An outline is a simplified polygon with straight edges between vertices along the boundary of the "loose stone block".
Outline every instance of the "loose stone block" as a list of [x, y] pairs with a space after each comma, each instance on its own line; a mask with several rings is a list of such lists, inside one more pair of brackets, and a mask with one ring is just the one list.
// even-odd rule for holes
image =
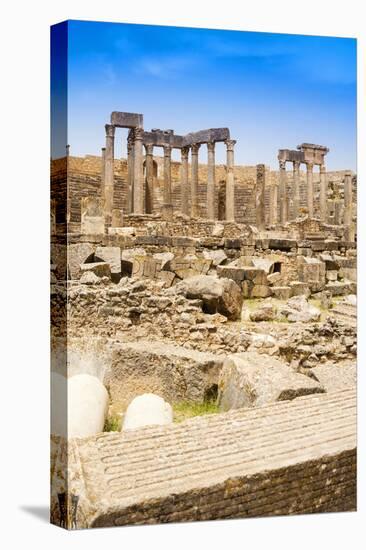
[[223, 237], [225, 228], [224, 225], [220, 224], [215, 224], [212, 229], [212, 233], [211, 233], [213, 237]]
[[124, 417], [122, 430], [133, 430], [147, 426], [156, 425], [165, 425], [173, 423], [173, 413], [171, 405], [165, 401], [160, 396], [148, 393], [135, 397], [128, 407]]
[[153, 341], [141, 340], [117, 344], [114, 348], [111, 362], [106, 371], [104, 381], [109, 389], [113, 406], [120, 410], [124, 410], [132, 399], [142, 393], [154, 393], [171, 403], [186, 401], [202, 403], [207, 393], [218, 382], [218, 378], [223, 362], [223, 356], [197, 351], [163, 341]]
[[236, 282], [239, 283], [245, 280], [245, 270], [242, 268], [230, 266], [217, 266], [217, 273], [218, 277], [221, 277], [231, 279]]
[[206, 313], [220, 313], [231, 320], [236, 320], [240, 318], [243, 299], [240, 287], [232, 280], [225, 278], [217, 278], [213, 276], [201, 275], [186, 279], [177, 285], [177, 290], [182, 290], [188, 299], [202, 299], [203, 303], [203, 308]]
[[161, 262], [150, 256], [146, 255], [142, 255], [140, 256], [136, 255], [133, 260], [132, 277], [143, 278], [155, 279], [158, 273], [161, 269]]
[[[177, 424], [143, 429], [143, 437], [137, 439], [134, 431], [105, 434], [84, 440], [75, 440], [75, 453], [71, 456], [78, 457], [78, 464], [70, 459], [70, 467], [86, 481], [78, 527], [101, 527], [132, 524], [206, 520], [266, 516], [272, 513], [290, 514], [303, 513], [305, 504], [307, 512], [332, 512], [356, 509], [356, 394], [353, 389], [335, 393], [311, 395], [288, 402], [281, 402], [258, 409], [242, 409], [223, 414], [199, 417]], [[302, 486], [299, 499], [298, 483]], [[172, 495], [172, 480], [174, 480], [174, 495]], [[248, 449], [248, 437], [252, 442]]]
[[327, 270], [326, 273], [326, 280], [329, 281], [337, 281], [338, 275], [338, 271], [336, 270]]
[[272, 288], [271, 286], [272, 294], [273, 296], [279, 299], [284, 300], [288, 300], [291, 296], [292, 291], [290, 286], [273, 286]]
[[110, 265], [111, 273], [115, 275], [121, 275], [121, 249], [118, 247], [107, 247], [97, 247], [95, 253], [95, 260], [102, 260]]
[[274, 272], [276, 273], [272, 273], [268, 275], [267, 274], [267, 278], [268, 284], [272, 285], [279, 281], [281, 278], [281, 274], [278, 272]]
[[289, 285], [291, 289], [291, 296], [305, 295], [306, 297], [310, 296], [310, 291], [309, 287], [305, 283], [298, 281], [293, 281], [289, 283]]
[[295, 296], [291, 298], [287, 301], [286, 305], [282, 307], [279, 311], [280, 315], [286, 317], [288, 321], [293, 322], [316, 322], [320, 320], [321, 315], [321, 311], [314, 306], [308, 303], [305, 297], [301, 295], [302, 296]]
[[327, 392], [335, 392], [347, 389], [348, 388], [356, 388], [357, 376], [357, 368], [355, 362], [348, 362], [346, 363], [331, 363], [321, 364], [311, 369], [311, 372]]
[[240, 354], [232, 354], [227, 357], [220, 375], [218, 401], [220, 409], [224, 411], [245, 407], [263, 406], [278, 401], [289, 400], [314, 393], [324, 393], [324, 389], [319, 383], [307, 376], [295, 372], [285, 363], [278, 359], [254, 352], [248, 352]]
[[81, 200], [81, 233], [84, 234], [96, 234], [94, 235], [104, 234], [105, 223], [104, 212], [104, 200], [97, 197], [83, 197]]
[[101, 277], [110, 277], [111, 275], [111, 271], [110, 266], [108, 263], [102, 262], [94, 262], [92, 263], [87, 263], [80, 266], [81, 274], [82, 274], [89, 271], [93, 272], [96, 276]]
[[212, 261], [212, 263], [215, 267], [225, 262], [228, 258], [226, 254], [222, 249], [217, 249], [219, 250], [204, 250], [203, 253], [204, 257]]
[[268, 285], [256, 284], [255, 284], [252, 289], [250, 294], [252, 298], [266, 298], [272, 295], [272, 291], [270, 287]]
[[69, 244], [67, 254], [68, 267], [69, 275], [71, 279], [78, 279], [81, 274], [81, 270], [80, 265], [84, 263], [94, 252], [94, 248], [91, 244], [87, 243], [79, 243], [77, 244]]

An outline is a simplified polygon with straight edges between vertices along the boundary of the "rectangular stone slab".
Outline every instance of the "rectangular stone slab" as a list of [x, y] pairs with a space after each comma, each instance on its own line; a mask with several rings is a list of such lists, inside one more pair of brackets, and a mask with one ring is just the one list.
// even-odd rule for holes
[[116, 112], [111, 112], [111, 124], [117, 127], [132, 128], [138, 127], [141, 128], [143, 127], [143, 115], [138, 113]]
[[352, 389], [334, 393], [305, 397], [260, 408], [248, 410], [242, 409], [223, 414], [200, 417], [169, 426], [152, 427], [124, 433], [108, 433], [82, 440], [75, 440], [77, 461], [71, 468], [79, 468], [78, 487], [80, 494], [80, 517], [86, 527], [201, 520], [354, 510], [356, 506], [356, 392]]

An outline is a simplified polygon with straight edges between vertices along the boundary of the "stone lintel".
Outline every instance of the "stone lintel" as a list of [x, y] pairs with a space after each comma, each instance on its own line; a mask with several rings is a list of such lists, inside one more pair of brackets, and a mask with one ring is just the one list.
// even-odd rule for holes
[[210, 128], [212, 129], [201, 130], [197, 132], [193, 132], [186, 134], [183, 138], [183, 146], [187, 145], [189, 146], [196, 143], [199, 144], [210, 142], [224, 141], [230, 139], [230, 132], [228, 128]]
[[278, 160], [282, 161], [295, 162], [300, 162], [300, 163], [304, 162], [304, 155], [302, 151], [293, 150], [285, 149], [280, 149], [278, 155]]
[[148, 132], [144, 131], [143, 140], [144, 146], [149, 144], [158, 147], [163, 147], [169, 145], [173, 148], [183, 148], [183, 136], [176, 135], [171, 131], [153, 130], [155, 131]]
[[143, 116], [142, 114], [122, 112], [115, 111], [111, 113], [111, 124], [117, 127], [130, 128], [137, 128], [135, 127], [143, 128]]

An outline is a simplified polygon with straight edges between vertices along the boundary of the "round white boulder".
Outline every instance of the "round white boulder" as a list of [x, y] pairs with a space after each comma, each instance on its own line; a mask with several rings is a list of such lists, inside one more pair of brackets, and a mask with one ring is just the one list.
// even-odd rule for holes
[[67, 397], [68, 417], [68, 438], [79, 437], [87, 437], [102, 432], [108, 408], [108, 392], [97, 377], [86, 374], [79, 374], [68, 378], [68, 393]]
[[157, 395], [149, 393], [138, 396], [132, 400], [127, 409], [124, 418], [122, 430], [127, 430], [140, 428], [145, 426], [156, 425], [165, 425], [173, 422], [173, 414], [172, 407], [164, 399]]

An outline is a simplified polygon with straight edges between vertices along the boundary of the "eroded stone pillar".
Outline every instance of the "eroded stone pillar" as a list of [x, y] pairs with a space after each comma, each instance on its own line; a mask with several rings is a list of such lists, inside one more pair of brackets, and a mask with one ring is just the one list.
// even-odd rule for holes
[[307, 202], [308, 214], [310, 218], [314, 218], [314, 196], [313, 175], [313, 164], [311, 163], [306, 163], [307, 175]]
[[181, 212], [186, 215], [189, 215], [188, 200], [188, 163], [189, 147], [183, 147], [181, 150]]
[[198, 155], [200, 144], [193, 144], [191, 147], [192, 160], [191, 165], [191, 217], [198, 217]]
[[342, 221], [343, 211], [343, 202], [341, 199], [337, 198], [333, 201], [334, 207], [334, 225], [341, 225]]
[[265, 176], [266, 176], [264, 164], [258, 164], [256, 168], [256, 194], [255, 198], [256, 220], [256, 225], [258, 229], [263, 230], [265, 227]]
[[208, 142], [207, 145], [208, 157], [207, 178], [207, 215], [208, 219], [213, 220], [215, 219], [215, 142]]
[[153, 145], [149, 144], [145, 145], [146, 155], [145, 165], [146, 175], [146, 198], [145, 205], [147, 213], [152, 213], [153, 209], [153, 192], [154, 176], [153, 153]]
[[225, 216], [227, 221], [234, 221], [235, 217], [235, 193], [234, 170], [234, 147], [236, 143], [236, 140], [226, 140], [227, 154], [227, 162], [226, 185], [226, 211]]
[[139, 214], [144, 214], [144, 193], [143, 170], [143, 153], [142, 148], [143, 132], [143, 128], [135, 128], [134, 133], [134, 190], [133, 194], [134, 208], [134, 213]]
[[275, 184], [274, 184], [270, 186], [269, 195], [269, 225], [272, 226], [276, 225], [278, 222], [278, 186], [276, 182]]
[[300, 212], [300, 162], [294, 160], [293, 165], [293, 218], [295, 219], [299, 216]]
[[127, 186], [128, 190], [127, 203], [127, 207], [128, 213], [132, 213], [134, 209], [134, 148], [134, 143], [133, 130], [130, 130], [127, 141]]
[[327, 181], [325, 165], [324, 164], [320, 165], [320, 220], [326, 223], [328, 215], [327, 208]]
[[354, 233], [353, 215], [352, 194], [352, 174], [349, 170], [345, 173], [344, 184], [344, 213], [343, 218], [345, 229], [345, 237], [347, 241], [354, 241], [355, 236]]
[[115, 126], [110, 124], [105, 124], [106, 134], [105, 160], [104, 177], [104, 192], [103, 194], [104, 202], [105, 224], [110, 227], [112, 216], [114, 181], [114, 148], [115, 130]]
[[101, 192], [102, 196], [104, 196], [105, 180], [105, 154], [106, 148], [104, 147], [103, 146], [101, 150], [102, 154], [101, 157], [102, 161], [101, 168]]
[[165, 219], [172, 219], [172, 200], [171, 177], [171, 149], [172, 149], [170, 145], [165, 145], [164, 148], [164, 191], [163, 196], [164, 194], [163, 214]]
[[280, 203], [280, 223], [283, 224], [287, 222], [288, 216], [287, 208], [288, 204], [287, 197], [287, 188], [286, 161], [280, 159], [279, 164], [280, 171], [279, 176], [279, 181]]

